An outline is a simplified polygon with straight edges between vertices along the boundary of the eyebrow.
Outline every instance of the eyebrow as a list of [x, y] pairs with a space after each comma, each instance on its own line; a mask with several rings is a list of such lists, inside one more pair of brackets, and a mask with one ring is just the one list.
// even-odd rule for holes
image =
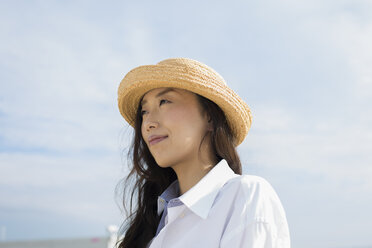
[[[166, 89], [158, 93], [155, 97], [157, 97], [157, 98], [169, 92], [177, 92], [172, 88], [166, 88]], [[141, 106], [141, 107], [146, 103], [148, 102], [146, 100], [142, 100], [140, 104]]]

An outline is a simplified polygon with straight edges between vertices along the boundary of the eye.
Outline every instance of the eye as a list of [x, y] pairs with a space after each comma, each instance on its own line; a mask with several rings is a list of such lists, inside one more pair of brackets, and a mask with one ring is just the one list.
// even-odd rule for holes
[[147, 111], [143, 110], [140, 112], [141, 116], [143, 116], [146, 112]]
[[162, 105], [162, 103], [169, 103], [171, 102], [165, 99], [161, 99], [160, 101], [160, 105]]
[[[161, 99], [159, 105], [162, 105], [164, 103], [169, 103], [171, 102], [165, 99]], [[141, 116], [142, 116], [148, 112], [145, 110], [141, 110], [140, 112]]]

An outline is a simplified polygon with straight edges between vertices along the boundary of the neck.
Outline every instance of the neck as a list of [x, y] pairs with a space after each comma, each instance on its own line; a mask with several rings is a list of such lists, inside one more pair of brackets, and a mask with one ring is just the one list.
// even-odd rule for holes
[[200, 181], [216, 164], [216, 162], [212, 160], [199, 159], [195, 159], [193, 160], [187, 161], [183, 163], [180, 163], [172, 167], [176, 174], [178, 179], [180, 190], [180, 195], [184, 194], [187, 191]]

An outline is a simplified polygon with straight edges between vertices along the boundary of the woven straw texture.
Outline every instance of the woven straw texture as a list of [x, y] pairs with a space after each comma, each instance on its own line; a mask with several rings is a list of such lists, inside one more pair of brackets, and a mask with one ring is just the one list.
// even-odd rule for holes
[[235, 147], [242, 143], [250, 128], [252, 120], [251, 112], [248, 106], [232, 89], [228, 87], [224, 79], [216, 71], [204, 64], [195, 60], [186, 58], [170, 58], [162, 61], [155, 65], [146, 65], [137, 67], [128, 72], [120, 83], [118, 91], [118, 106], [121, 114], [128, 123], [134, 127], [135, 118], [138, 105], [143, 95], [150, 90], [162, 87], [170, 87], [188, 90], [203, 96], [214, 102], [224, 111], [235, 138]]

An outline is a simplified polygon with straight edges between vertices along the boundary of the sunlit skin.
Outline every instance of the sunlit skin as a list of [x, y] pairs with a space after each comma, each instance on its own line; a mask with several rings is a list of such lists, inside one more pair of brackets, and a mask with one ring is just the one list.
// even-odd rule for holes
[[[141, 112], [143, 120], [141, 127], [142, 136], [155, 160], [159, 166], [164, 168], [170, 167], [176, 172], [179, 183], [181, 195], [197, 183], [202, 177], [206, 175], [217, 162], [214, 157], [210, 145], [210, 131], [213, 127], [211, 122], [208, 122], [209, 118], [208, 114], [202, 114], [201, 107], [195, 94], [187, 90], [172, 88], [157, 88], [146, 93], [143, 98]], [[154, 135], [169, 136], [157, 144], [150, 144], [148, 140], [150, 135]], [[202, 144], [199, 151], [199, 147], [203, 136], [208, 133]]]

